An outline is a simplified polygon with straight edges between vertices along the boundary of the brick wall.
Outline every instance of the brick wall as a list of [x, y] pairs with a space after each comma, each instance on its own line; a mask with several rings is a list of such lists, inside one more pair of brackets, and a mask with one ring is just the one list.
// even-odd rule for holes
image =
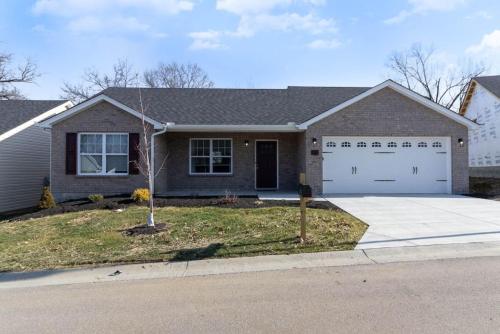
[[[116, 176], [88, 176], [66, 175], [65, 171], [66, 139], [66, 133], [77, 132], [115, 132], [142, 133], [142, 125], [140, 119], [127, 113], [106, 102], [102, 102], [86, 110], [54, 125], [52, 129], [51, 167], [51, 188], [54, 195], [58, 201], [75, 198], [84, 198], [93, 193], [99, 193], [104, 195], [129, 194], [135, 189], [141, 187], [146, 187], [145, 179], [143, 175]], [[143, 144], [141, 135], [141, 145], [145, 145]]]
[[[285, 191], [296, 190], [298, 181], [297, 166], [297, 154], [298, 139], [297, 133], [180, 133], [171, 132], [163, 135], [158, 139], [159, 143], [155, 160], [158, 165], [167, 153], [168, 157], [165, 170], [161, 171], [156, 180], [155, 186], [157, 194], [167, 191], [196, 190], [209, 191], [253, 191], [255, 187], [255, 139], [277, 139], [279, 155], [279, 190]], [[228, 176], [197, 176], [189, 175], [189, 138], [233, 138], [233, 174]], [[249, 140], [249, 147], [244, 146], [245, 140]]]
[[[306, 146], [306, 166], [307, 182], [312, 186], [314, 193], [322, 193], [322, 155], [314, 156], [310, 154], [311, 149], [322, 149], [322, 136], [450, 136], [452, 148], [452, 192], [457, 193], [467, 193], [469, 189], [468, 152], [467, 145], [460, 147], [457, 139], [462, 138], [467, 144], [468, 128], [400, 94], [389, 88], [386, 88], [310, 126], [306, 132], [305, 142]], [[313, 145], [311, 140], [315, 137], [318, 141], [317, 145]]]

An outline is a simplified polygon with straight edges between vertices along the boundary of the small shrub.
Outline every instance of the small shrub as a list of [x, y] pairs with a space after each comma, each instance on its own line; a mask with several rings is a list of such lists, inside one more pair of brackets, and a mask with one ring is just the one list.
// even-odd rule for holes
[[237, 195], [230, 193], [232, 192], [226, 191], [225, 196], [218, 199], [217, 203], [218, 205], [231, 204], [235, 204], [238, 202], [238, 198]]
[[131, 199], [138, 203], [144, 202], [149, 200], [149, 198], [150, 194], [148, 189], [146, 188], [137, 188], [139, 189], [135, 189], [131, 196]]
[[104, 200], [104, 196], [101, 194], [90, 194], [88, 197], [89, 200], [94, 203], [101, 202]]
[[56, 207], [56, 204], [53, 196], [48, 186], [44, 186], [42, 192], [41, 199], [40, 199], [38, 207], [41, 209], [47, 209]]

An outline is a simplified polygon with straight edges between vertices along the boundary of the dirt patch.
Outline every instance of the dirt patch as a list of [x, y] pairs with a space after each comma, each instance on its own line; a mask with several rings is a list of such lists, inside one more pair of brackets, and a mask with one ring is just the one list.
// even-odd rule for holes
[[[77, 200], [60, 203], [57, 207], [48, 209], [40, 210], [31, 209], [24, 211], [20, 211], [5, 215], [0, 215], [0, 220], [24, 220], [43, 217], [72, 212], [78, 212], [92, 210], [110, 210], [125, 209], [129, 207], [147, 206], [147, 203], [138, 204], [126, 197], [112, 197], [106, 198], [100, 202], [94, 203], [88, 200]], [[262, 201], [255, 197], [240, 197], [233, 201], [228, 201], [220, 197], [195, 198], [191, 197], [175, 197], [163, 198], [155, 198], [155, 207], [205, 207], [210, 206], [215, 207], [241, 209], [250, 208], [271, 207], [284, 206], [295, 207], [299, 206], [299, 201], [281, 200]], [[308, 208], [325, 209], [340, 209], [327, 201], [312, 201], [307, 204]]]
[[486, 178], [470, 177], [470, 192], [472, 196], [477, 197], [492, 199], [500, 199], [500, 178]]
[[129, 236], [150, 235], [161, 233], [167, 229], [167, 225], [164, 223], [158, 223], [160, 224], [155, 224], [155, 226], [151, 226], [145, 225], [147, 224], [137, 226], [124, 230], [121, 231], [124, 235]]

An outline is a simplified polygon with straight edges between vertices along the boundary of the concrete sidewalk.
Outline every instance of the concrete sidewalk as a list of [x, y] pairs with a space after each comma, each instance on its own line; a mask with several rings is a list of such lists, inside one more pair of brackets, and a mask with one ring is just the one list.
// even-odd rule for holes
[[479, 257], [500, 256], [500, 242], [453, 244], [394, 248], [384, 248], [348, 251], [266, 256], [190, 261], [121, 265], [84, 269], [59, 270], [34, 272], [6, 273], [0, 274], [0, 289], [31, 287], [57, 285], [150, 279], [161, 278], [169, 278], [268, 271], [328, 267], [358, 265], [369, 265], [385, 263]]

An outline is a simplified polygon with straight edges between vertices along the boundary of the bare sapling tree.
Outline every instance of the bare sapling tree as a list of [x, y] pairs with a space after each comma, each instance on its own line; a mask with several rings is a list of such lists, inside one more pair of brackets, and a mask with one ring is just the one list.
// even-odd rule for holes
[[34, 81], [39, 75], [37, 71], [37, 66], [28, 58], [24, 63], [17, 66], [13, 65], [12, 54], [0, 53], [0, 100], [23, 99], [25, 98], [17, 87], [16, 85], [24, 83], [34, 83]]
[[394, 52], [389, 58], [387, 66], [393, 73], [392, 77], [395, 81], [433, 101], [449, 109], [457, 110], [464, 98], [471, 79], [482, 74], [487, 70], [483, 63], [474, 63], [471, 59], [467, 60], [461, 64], [450, 64], [442, 61], [433, 48], [425, 48], [418, 44], [414, 44], [411, 48], [402, 52]]
[[[158, 168], [154, 168], [152, 162], [155, 156], [151, 156], [152, 152], [152, 147], [157, 143], [153, 143], [149, 136], [154, 131], [154, 127], [150, 123], [146, 122], [146, 108], [145, 108], [142, 96], [141, 90], [139, 87], [139, 111], [141, 115], [142, 129], [142, 146], [139, 142], [137, 149], [139, 153], [139, 161], [135, 162], [136, 166], [139, 171], [146, 179], [147, 185], [148, 185], [149, 195], [148, 205], [149, 211], [147, 219], [147, 223], [148, 227], [155, 227], [154, 210], [154, 180], [162, 170], [163, 170], [168, 157], [168, 153], [164, 156], [162, 161]], [[156, 171], [152, 169], [156, 169]]]
[[84, 71], [84, 75], [82, 77], [82, 83], [72, 84], [66, 82], [63, 84], [61, 98], [67, 99], [77, 103], [87, 99], [99, 92], [110, 87], [137, 87], [139, 84], [139, 73], [134, 70], [133, 66], [129, 63], [127, 59], [119, 59], [116, 64], [113, 65], [113, 68], [110, 74], [103, 74], [94, 68], [89, 68]]
[[151, 88], [212, 88], [215, 84], [209, 77], [207, 73], [197, 64], [179, 64], [174, 62], [169, 64], [161, 63], [154, 69], [145, 71], [143, 77], [145, 85]]

